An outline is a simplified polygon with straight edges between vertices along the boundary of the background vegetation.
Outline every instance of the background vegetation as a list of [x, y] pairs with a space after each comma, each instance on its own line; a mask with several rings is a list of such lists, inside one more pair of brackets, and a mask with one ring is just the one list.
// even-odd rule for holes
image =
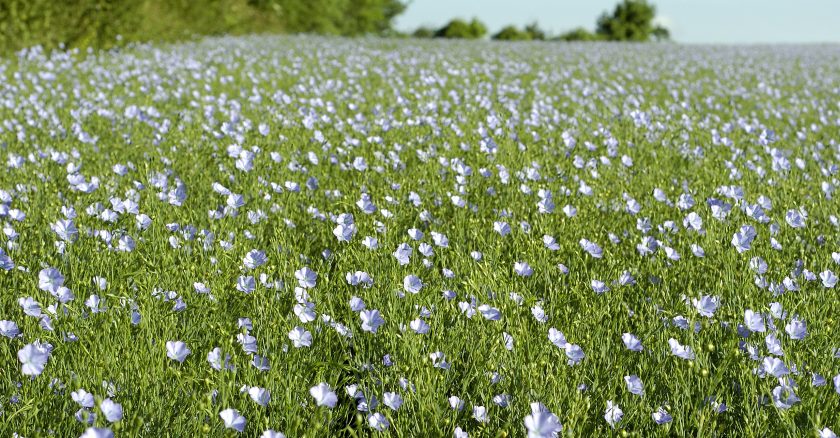
[[[529, 25], [521, 29], [509, 24], [491, 36], [495, 40], [521, 41], [526, 40], [543, 40], [548, 39], [558, 41], [623, 41], [644, 42], [652, 40], [667, 40], [671, 37], [668, 29], [655, 24], [656, 12], [656, 7], [644, 0], [625, 0], [616, 5], [612, 13], [605, 12], [597, 19], [595, 32], [582, 27], [551, 37], [535, 23]], [[414, 37], [444, 36], [450, 38], [476, 38], [467, 32], [458, 32], [463, 29], [461, 20], [454, 20], [436, 32], [431, 32], [424, 28], [419, 29], [414, 33]], [[474, 19], [473, 24], [480, 24]], [[443, 34], [444, 29], [450, 30]], [[456, 31], [451, 31], [454, 25]]]
[[[47, 48], [66, 47], [87, 47], [106, 48], [134, 41], [173, 41], [204, 35], [263, 33], [307, 33], [350, 36], [369, 35], [406, 36], [425, 38], [478, 39], [488, 36], [487, 26], [476, 18], [469, 21], [457, 17], [439, 28], [421, 27], [409, 35], [403, 35], [393, 29], [393, 20], [406, 9], [407, 2], [402, 0], [92, 0], [0, 0], [0, 52], [10, 52], [37, 45]], [[610, 13], [606, 12], [597, 20], [595, 31], [580, 28], [552, 37], [534, 23], [522, 29], [509, 25], [491, 35], [494, 40], [641, 41], [668, 39], [668, 30], [654, 25], [656, 8], [644, 0], [624, 0]]]
[[201, 35], [260, 33], [310, 33], [352, 36], [375, 33], [383, 34], [391, 31], [392, 19], [405, 9], [405, 4], [396, 0], [115, 0], [0, 0], [0, 49], [7, 52], [40, 44], [48, 48], [61, 47], [109, 47], [130, 41], [173, 41]]

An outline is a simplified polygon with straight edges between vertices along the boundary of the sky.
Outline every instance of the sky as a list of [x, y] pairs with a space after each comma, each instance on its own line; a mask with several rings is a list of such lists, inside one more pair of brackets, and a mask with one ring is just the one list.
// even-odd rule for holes
[[[649, 0], [657, 9], [657, 22], [668, 28], [674, 41], [685, 43], [724, 43], [728, 44], [840, 42], [840, 0]], [[619, 0], [411, 0], [404, 14], [397, 17], [396, 26], [398, 30], [411, 31], [420, 26], [440, 27], [450, 19], [457, 17], [468, 19], [475, 17], [484, 22], [492, 34], [509, 23], [520, 26], [536, 21], [543, 29], [555, 34], [578, 27], [594, 30], [596, 18], [604, 11], [611, 10]]]

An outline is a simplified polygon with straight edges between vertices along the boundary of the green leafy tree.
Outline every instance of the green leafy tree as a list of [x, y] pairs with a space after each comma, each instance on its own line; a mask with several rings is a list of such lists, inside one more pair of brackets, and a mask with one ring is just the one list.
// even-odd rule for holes
[[118, 34], [129, 31], [142, 23], [137, 13], [139, 5], [135, 3], [97, 0], [80, 0], [64, 2], [56, 2], [49, 0], [0, 0], [0, 50], [9, 51], [37, 45], [51, 48], [63, 45], [70, 46], [107, 45], [115, 43]]
[[529, 34], [531, 40], [544, 40], [548, 38], [546, 32], [539, 27], [537, 22], [535, 22], [530, 24], [525, 27], [525, 32]]
[[498, 32], [490, 37], [494, 40], [515, 41], [519, 41], [528, 40], [532, 39], [531, 34], [526, 31], [522, 31], [512, 25], [508, 25], [503, 28]]
[[564, 41], [597, 41], [601, 39], [600, 36], [586, 29], [581, 27], [572, 30], [564, 33], [556, 37], [555, 40]]
[[462, 19], [457, 18], [452, 20], [444, 26], [435, 31], [434, 36], [439, 38], [462, 39], [478, 39], [484, 37], [487, 33], [487, 29], [485, 25], [474, 17], [469, 23]]
[[465, 20], [459, 19], [453, 19], [444, 26], [436, 30], [434, 36], [438, 38], [471, 38], [471, 31], [469, 25]]
[[40, 44], [48, 49], [61, 46], [72, 47], [96, 47], [105, 48], [131, 41], [165, 41], [182, 39], [200, 35], [236, 34], [269, 32], [310, 33], [352, 36], [370, 34], [393, 35], [393, 19], [404, 10], [407, 4], [400, 0], [0, 0], [0, 52], [8, 52]]
[[350, 18], [345, 20], [342, 29], [342, 35], [382, 34], [387, 32], [392, 29], [392, 22], [394, 18], [405, 10], [407, 5], [397, 0], [349, 0], [344, 10], [344, 16]]
[[472, 34], [475, 39], [483, 38], [488, 32], [486, 25], [474, 17], [470, 23], [470, 27]]
[[666, 28], [662, 26], [656, 26], [653, 30], [652, 35], [655, 40], [660, 41], [666, 41], [670, 40], [670, 31]]
[[391, 30], [393, 19], [405, 10], [406, 4], [398, 0], [248, 0], [259, 10], [268, 14], [273, 14], [278, 18], [286, 32], [328, 34], [351, 36], [369, 34], [382, 34]]
[[415, 38], [433, 38], [435, 35], [435, 30], [431, 28], [422, 26], [416, 29], [411, 35]]
[[604, 39], [612, 41], [649, 41], [654, 33], [653, 21], [657, 12], [654, 6], [645, 0], [624, 0], [614, 8], [612, 14], [604, 13], [598, 18], [596, 33]]

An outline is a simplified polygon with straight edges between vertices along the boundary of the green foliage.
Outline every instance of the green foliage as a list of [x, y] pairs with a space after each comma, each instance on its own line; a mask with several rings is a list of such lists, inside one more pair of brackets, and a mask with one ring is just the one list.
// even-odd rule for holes
[[385, 34], [391, 32], [393, 18], [405, 10], [406, 5], [399, 0], [59, 0], [0, 0], [0, 52], [9, 52], [36, 45], [52, 48], [63, 46], [107, 48], [124, 42], [137, 41], [173, 41], [199, 35], [239, 34], [270, 32], [309, 33], [341, 35]]
[[605, 13], [598, 18], [596, 33], [606, 40], [615, 41], [649, 41], [653, 35], [654, 31], [653, 21], [656, 14], [656, 7], [644, 0], [624, 0], [615, 7], [612, 15]]
[[670, 40], [670, 31], [666, 28], [662, 26], [657, 25], [653, 30], [652, 35], [655, 40], [660, 41], [665, 41]]
[[[598, 18], [596, 32], [580, 27], [551, 38], [556, 41], [633, 41], [640, 42], [653, 40], [665, 41], [670, 39], [670, 33], [667, 28], [654, 24], [657, 9], [645, 0], [622, 0], [614, 9], [612, 14], [605, 12]], [[453, 19], [446, 25], [434, 31], [423, 26], [414, 31], [413, 36], [417, 38], [428, 38], [433, 37], [475, 39], [483, 37], [486, 33], [486, 27], [475, 18], [469, 23], [461, 19]], [[543, 40], [548, 39], [546, 32], [535, 22], [521, 29], [511, 25], [506, 26], [490, 37], [494, 40], [519, 41], [528, 40]]]
[[564, 41], [597, 41], [601, 39], [600, 36], [584, 28], [580, 27], [567, 32], [562, 34], [555, 38], [555, 40]]
[[390, 30], [392, 19], [405, 10], [406, 5], [397, 0], [255, 0], [260, 10], [275, 14], [283, 23], [287, 31], [294, 32], [352, 36], [368, 34], [379, 34]]
[[474, 17], [468, 24], [465, 20], [455, 18], [447, 24], [435, 32], [434, 36], [439, 38], [462, 39], [479, 39], [483, 37], [487, 34], [487, 29], [485, 25]]
[[515, 26], [511, 25], [505, 27], [491, 37], [492, 39], [497, 40], [519, 41], [526, 40], [543, 40], [547, 39], [546, 32], [541, 29], [536, 22], [535, 22], [524, 27], [524, 29], [520, 30]]
[[539, 27], [537, 21], [526, 26], [524, 30], [529, 35], [531, 40], [544, 40], [548, 38], [546, 32]]
[[527, 40], [531, 40], [531, 34], [525, 31], [520, 30], [514, 26], [510, 25], [503, 28], [498, 32], [491, 37], [494, 40], [519, 41]]
[[670, 33], [667, 28], [653, 24], [656, 14], [655, 6], [644, 0], [622, 0], [614, 9], [611, 14], [604, 12], [597, 20], [596, 29], [594, 33], [582, 27], [571, 30], [558, 36], [553, 39], [561, 41], [630, 41], [641, 42], [653, 40], [661, 41], [670, 40]]
[[425, 26], [421, 26], [416, 29], [412, 34], [413, 37], [418, 38], [433, 38], [435, 34], [435, 30]]
[[[392, 28], [393, 19], [405, 10], [407, 4], [399, 0], [77, 0], [0, 0], [0, 52], [9, 52], [36, 45], [47, 47], [93, 47], [106, 48], [132, 41], [173, 41], [200, 35], [238, 34], [272, 32], [305, 33], [353, 36], [370, 34], [398, 36]], [[567, 41], [631, 41], [668, 40], [671, 36], [666, 28], [654, 25], [655, 7], [644, 0], [623, 0], [611, 14], [605, 12], [598, 20], [595, 34], [581, 27], [552, 39]], [[479, 39], [487, 34], [487, 27], [475, 18], [470, 21], [454, 19], [440, 29], [418, 28], [412, 35], [418, 38], [446, 38]], [[492, 36], [496, 40], [545, 40], [548, 36], [535, 22], [522, 29], [508, 25]]]
[[70, 45], [82, 45], [103, 40], [115, 40], [118, 28], [129, 29], [139, 24], [137, 13], [138, 7], [136, 3], [95, 0], [81, 0], [62, 2], [57, 2], [50, 0], [2, 0], [0, 4], [0, 40], [3, 48], [18, 48], [40, 44], [50, 47], [58, 46], [63, 43]]

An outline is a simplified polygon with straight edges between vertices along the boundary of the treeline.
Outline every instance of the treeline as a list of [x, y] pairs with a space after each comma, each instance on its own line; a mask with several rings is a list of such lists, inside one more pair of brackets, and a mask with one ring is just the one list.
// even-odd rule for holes
[[[393, 19], [406, 9], [408, 0], [0, 0], [0, 53], [7, 53], [38, 44], [48, 49], [58, 47], [89, 47], [106, 48], [134, 41], [174, 41], [202, 35], [261, 33], [306, 33], [349, 36], [370, 35], [429, 38], [458, 38], [475, 39], [484, 38], [488, 33], [487, 27], [476, 18], [470, 21], [455, 19], [440, 28], [420, 28], [410, 35], [394, 31]], [[654, 25], [655, 7], [644, 0], [622, 0], [611, 13], [606, 12], [599, 18], [593, 31], [581, 28], [558, 35], [549, 35], [535, 23], [521, 28], [507, 26], [491, 36], [495, 40], [640, 41], [669, 39], [668, 30]]]
[[97, 47], [106, 48], [132, 41], [173, 41], [201, 35], [260, 33], [309, 33], [351, 36], [371, 34], [386, 35], [392, 32], [392, 19], [405, 10], [406, 4], [399, 0], [0, 0], [0, 51], [9, 52], [40, 44], [47, 48], [62, 47]]
[[[634, 41], [641, 42], [653, 40], [667, 40], [671, 37], [668, 29], [654, 24], [656, 13], [655, 6], [644, 0], [623, 0], [611, 12], [605, 12], [597, 19], [595, 31], [591, 31], [585, 28], [579, 28], [557, 35], [550, 35], [535, 23], [528, 25], [521, 29], [512, 25], [506, 26], [490, 37], [494, 40], [519, 41], [536, 40], [577, 41]], [[420, 27], [411, 36], [419, 38], [451, 38], [474, 39], [484, 38], [488, 34], [487, 27], [474, 17], [470, 22], [460, 19], [454, 19], [439, 29]]]

